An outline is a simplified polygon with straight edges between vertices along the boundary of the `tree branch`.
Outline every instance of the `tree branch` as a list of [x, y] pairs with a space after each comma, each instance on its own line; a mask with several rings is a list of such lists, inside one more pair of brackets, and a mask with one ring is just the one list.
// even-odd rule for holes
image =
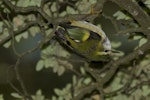
[[[23, 32], [27, 30], [32, 26], [38, 26], [39, 25], [38, 21], [31, 21], [27, 23], [24, 27], [20, 27], [17, 31], [13, 31], [14, 34], [13, 35], [15, 36], [22, 33]], [[0, 41], [0, 45], [2, 45], [11, 39], [12, 39], [12, 35], [9, 35]]]
[[147, 32], [146, 30], [145, 33], [146, 34], [148, 35], [150, 33], [149, 29], [150, 25], [150, 18], [148, 14], [144, 12], [142, 8], [135, 2], [132, 0], [124, 0], [126, 1], [118, 0], [110, 0], [116, 3], [117, 5], [118, 3], [118, 7], [119, 5], [122, 9], [123, 8], [129, 12], [135, 19], [140, 25], [141, 27], [147, 30], [149, 31]]

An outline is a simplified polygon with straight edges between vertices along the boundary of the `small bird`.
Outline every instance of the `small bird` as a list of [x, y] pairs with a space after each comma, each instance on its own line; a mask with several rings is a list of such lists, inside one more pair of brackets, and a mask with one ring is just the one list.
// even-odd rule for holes
[[60, 25], [57, 29], [55, 33], [58, 40], [64, 44], [66, 44], [64, 45], [70, 48], [70, 49], [83, 57], [87, 58], [89, 62], [90, 61], [107, 61], [111, 53], [111, 46], [110, 42], [108, 38], [102, 29], [97, 26], [90, 23], [86, 21], [78, 21], [72, 20], [74, 21], [69, 21], [71, 22], [67, 24], [67, 23]]

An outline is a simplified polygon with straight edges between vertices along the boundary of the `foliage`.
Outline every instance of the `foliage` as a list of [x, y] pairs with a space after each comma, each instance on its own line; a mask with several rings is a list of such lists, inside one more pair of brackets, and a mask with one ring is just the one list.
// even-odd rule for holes
[[0, 100], [4, 100], [3, 97], [2, 93], [0, 96]]
[[[150, 10], [150, 0], [110, 0], [106, 2], [108, 0], [0, 0], [0, 45], [4, 47], [7, 50], [12, 50], [16, 57], [15, 62], [11, 66], [15, 72], [15, 81], [17, 80], [20, 86], [17, 86], [12, 80], [8, 80], [9, 86], [16, 91], [14, 92], [11, 91], [11, 97], [20, 100], [89, 100], [149, 100], [150, 96], [150, 51], [149, 53], [150, 45], [150, 18], [149, 14]], [[54, 33], [59, 25], [70, 21], [72, 20], [85, 20], [90, 22], [96, 25], [101, 25], [108, 37], [111, 41], [112, 48], [116, 50], [116, 55], [113, 55], [111, 60], [108, 62], [89, 62], [84, 58], [69, 50], [64, 46], [56, 39], [57, 37]], [[31, 94], [27, 91], [26, 87], [28, 87], [23, 80], [24, 80], [20, 73], [21, 62], [25, 61], [22, 59], [38, 50], [40, 50], [40, 58], [34, 66], [37, 74], [45, 70], [49, 73], [53, 73], [62, 80], [71, 76], [71, 80], [63, 85], [61, 85], [65, 83], [60, 82], [60, 87], [53, 87], [53, 93], [49, 95], [49, 99], [44, 90], [40, 89]], [[38, 37], [37, 43], [30, 49], [26, 50], [21, 53], [17, 52], [17, 45], [26, 40], [30, 38], [35, 38]], [[5, 96], [0, 94], [0, 100], [3, 100]], [[52, 82], [48, 85], [53, 86], [54, 82]], [[116, 7], [113, 9], [107, 6], [111, 6]], [[29, 40], [27, 47], [31, 44]]]

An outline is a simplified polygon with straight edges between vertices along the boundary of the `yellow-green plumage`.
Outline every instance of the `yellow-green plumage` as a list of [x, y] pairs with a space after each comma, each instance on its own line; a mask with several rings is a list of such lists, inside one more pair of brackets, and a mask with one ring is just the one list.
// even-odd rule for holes
[[86, 58], [91, 61], [97, 61], [106, 60], [106, 59], [109, 55], [111, 50], [111, 46], [109, 41], [105, 34], [101, 29], [94, 25], [90, 23], [83, 21], [73, 21], [70, 25], [69, 27], [59, 27], [57, 31], [56, 30], [56, 34], [61, 41], [71, 49], [80, 55], [84, 56]]
[[85, 41], [89, 38], [90, 34], [88, 30], [82, 29], [82, 30], [79, 28], [74, 28], [70, 29], [67, 29], [69, 36], [72, 37], [72, 38], [83, 42], [84, 41]]

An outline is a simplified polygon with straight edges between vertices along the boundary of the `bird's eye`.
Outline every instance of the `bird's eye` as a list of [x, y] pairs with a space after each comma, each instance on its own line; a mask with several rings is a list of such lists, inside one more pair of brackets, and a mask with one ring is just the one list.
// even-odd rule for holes
[[70, 42], [68, 41], [66, 41], [67, 45], [71, 46]]
[[104, 52], [109, 52], [109, 50], [104, 50]]
[[67, 46], [72, 49], [73, 49], [73, 48], [70, 42], [68, 41], [66, 41]]

